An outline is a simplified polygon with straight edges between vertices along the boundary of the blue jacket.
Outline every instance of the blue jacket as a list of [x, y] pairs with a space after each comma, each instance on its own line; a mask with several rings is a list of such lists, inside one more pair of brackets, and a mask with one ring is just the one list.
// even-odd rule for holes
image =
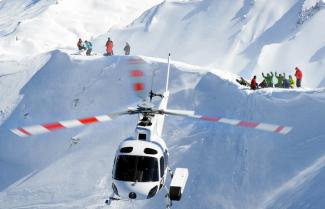
[[92, 49], [92, 43], [88, 41], [89, 42], [85, 42], [85, 47], [88, 49]]
[[290, 88], [290, 81], [289, 80], [285, 78], [284, 81], [284, 88]]

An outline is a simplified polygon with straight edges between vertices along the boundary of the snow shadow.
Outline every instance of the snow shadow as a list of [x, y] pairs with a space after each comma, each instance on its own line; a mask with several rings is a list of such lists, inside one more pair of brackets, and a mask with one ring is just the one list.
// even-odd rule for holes
[[255, 0], [244, 0], [243, 5], [243, 6], [236, 14], [234, 18], [232, 18], [232, 20], [239, 19], [243, 19], [250, 11], [254, 6], [255, 4]]
[[206, 12], [210, 6], [213, 2], [214, 1], [209, 0], [205, 0], [201, 2], [196, 2], [194, 3], [198, 3], [198, 4], [195, 9], [194, 9], [191, 11], [186, 15], [182, 18], [182, 21], [189, 19], [198, 14], [202, 12]]
[[296, 4], [283, 15], [273, 26], [268, 29], [259, 37], [247, 48], [245, 49], [243, 53], [249, 58], [253, 60], [255, 60], [257, 56], [258, 57], [261, 52], [262, 48], [266, 45], [283, 42], [287, 37], [288, 39], [289, 35], [293, 33], [296, 25], [297, 18], [303, 2], [305, 1], [303, 0], [299, 0]]
[[325, 58], [325, 46], [322, 47], [315, 52], [311, 57], [309, 61], [310, 62], [315, 62], [320, 61]]

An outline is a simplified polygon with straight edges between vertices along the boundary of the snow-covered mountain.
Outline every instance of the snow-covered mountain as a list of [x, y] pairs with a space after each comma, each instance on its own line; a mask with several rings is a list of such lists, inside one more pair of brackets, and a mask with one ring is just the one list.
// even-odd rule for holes
[[79, 37], [90, 40], [99, 35], [108, 31], [113, 27], [120, 27], [129, 23], [147, 9], [161, 1], [159, 0], [141, 0], [141, 2], [134, 0], [35, 0], [4, 0], [0, 2], [0, 58], [5, 54], [13, 56], [22, 55], [32, 55], [58, 48], [75, 48]]
[[[99, 39], [97, 46], [102, 46], [108, 34], [121, 46], [126, 40], [130, 41], [134, 54], [142, 54], [150, 56], [163, 57], [170, 51], [176, 59], [189, 63], [213, 67], [243, 75], [247, 78], [255, 74], [261, 79], [260, 73], [272, 71], [284, 72], [288, 75], [294, 73], [294, 69], [297, 65], [305, 71], [305, 85], [311, 87], [317, 87], [325, 77], [324, 62], [325, 31], [319, 29], [323, 27], [325, 16], [325, 5], [323, 1], [288, 0], [284, 1], [250, 0], [241, 1], [237, 0], [220, 1], [212, 0], [203, 0], [201, 1], [166, 1], [145, 12], [145, 13], [126, 28], [115, 30]], [[151, 44], [142, 44], [148, 40]], [[100, 47], [96, 50], [104, 49]]]
[[[324, 31], [318, 28], [322, 28], [325, 12], [324, 0], [286, 0], [281, 2], [261, 0], [231, 0], [227, 1], [217, 0], [167, 1], [155, 0], [137, 1], [97, 0], [93, 1], [65, 0], [42, 0], [38, 1], [6, 0], [0, 3], [0, 49], [4, 54], [17, 55], [24, 55], [35, 54], [58, 48], [75, 49], [77, 37], [94, 40], [96, 52], [101, 53], [105, 51], [105, 42], [107, 37], [111, 37], [115, 44], [115, 52], [121, 54], [126, 41], [130, 42], [132, 53], [164, 58], [170, 51], [176, 60], [198, 65], [216, 68], [242, 75], [248, 78], [254, 74], [260, 79], [261, 72], [277, 71], [284, 72], [288, 75], [294, 73], [294, 67], [299, 66], [305, 73], [304, 85], [310, 87], [323, 86], [324, 72]], [[143, 11], [153, 5], [153, 7], [138, 17]]]
[[[293, 131], [287, 136], [176, 117], [167, 117], [164, 136], [170, 150], [170, 167], [188, 167], [190, 171], [189, 180], [182, 201], [173, 205], [174, 209], [252, 209], [324, 209], [325, 155], [325, 132], [322, 121], [325, 115], [325, 89], [316, 87], [325, 85], [324, 58], [325, 32], [322, 28], [325, 13], [323, 0], [287, 0], [283, 1], [249, 0], [207, 0], [171, 1], [145, 0], [141, 1], [95, 0], [90, 1], [70, 0], [0, 0], [0, 120], [0, 209], [69, 208], [84, 208], [95, 209], [104, 208], [103, 202], [111, 191], [111, 171], [116, 147], [120, 141], [133, 133], [137, 117], [123, 117], [110, 122], [23, 139], [14, 136], [8, 129], [16, 127], [114, 112], [137, 104], [139, 100], [131, 89], [127, 60], [141, 55], [146, 63], [146, 71], [150, 73], [155, 69], [154, 89], [162, 92], [167, 65], [165, 57], [171, 51], [173, 61], [171, 67], [171, 89], [170, 108], [193, 110], [200, 114], [221, 116], [293, 126]], [[269, 71], [292, 73], [295, 66], [302, 67], [304, 74], [303, 86], [308, 88], [284, 90], [275, 88], [252, 91], [238, 85], [235, 80], [240, 75], [247, 77]], [[112, 208], [122, 208], [164, 209], [164, 192], [156, 197], [148, 201], [115, 203]], [[76, 42], [79, 37], [92, 40], [96, 55], [88, 57], [74, 54]], [[102, 56], [107, 36], [113, 39], [115, 56], [109, 57]], [[131, 44], [131, 56], [121, 56], [126, 41]], [[82, 141], [78, 144], [70, 147], [72, 136], [78, 136]]]

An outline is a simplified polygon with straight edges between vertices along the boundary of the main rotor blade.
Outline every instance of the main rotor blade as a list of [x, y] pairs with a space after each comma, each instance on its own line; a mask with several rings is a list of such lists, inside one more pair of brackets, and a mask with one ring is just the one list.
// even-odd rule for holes
[[133, 89], [137, 96], [143, 100], [145, 100], [147, 96], [147, 91], [149, 86], [146, 85], [148, 84], [146, 81], [145, 71], [144, 71], [146, 64], [144, 60], [139, 57], [137, 58], [130, 58], [128, 61], [129, 66], [130, 64], [130, 76], [132, 80], [132, 85]]
[[289, 133], [292, 129], [292, 127], [266, 123], [261, 123], [246, 121], [234, 119], [225, 118], [221, 117], [215, 117], [211, 116], [199, 115], [194, 114], [194, 111], [174, 110], [163, 110], [161, 111], [165, 114], [179, 116], [188, 117], [207, 121], [214, 122], [222, 123], [235, 126], [238, 126], [250, 128], [276, 133], [285, 135]]
[[131, 108], [130, 110], [103, 115], [78, 119], [61, 121], [57, 122], [50, 123], [38, 125], [28, 126], [22, 127], [20, 128], [10, 129], [10, 131], [17, 135], [21, 137], [25, 137], [29, 136], [42, 134], [62, 129], [69, 128], [73, 128], [85, 125], [93, 124], [94, 123], [105, 122], [109, 121], [118, 116], [129, 114], [134, 114], [132, 109], [131, 111]]

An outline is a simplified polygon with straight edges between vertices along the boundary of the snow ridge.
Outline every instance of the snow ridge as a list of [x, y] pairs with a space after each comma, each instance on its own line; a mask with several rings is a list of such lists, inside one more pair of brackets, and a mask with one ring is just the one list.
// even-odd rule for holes
[[318, 0], [316, 3], [311, 6], [309, 2], [307, 0], [304, 4], [302, 8], [302, 11], [300, 11], [299, 16], [299, 18], [297, 22], [298, 25], [302, 25], [303, 24], [310, 19], [321, 10], [324, 9], [325, 9], [325, 1], [323, 0]]

